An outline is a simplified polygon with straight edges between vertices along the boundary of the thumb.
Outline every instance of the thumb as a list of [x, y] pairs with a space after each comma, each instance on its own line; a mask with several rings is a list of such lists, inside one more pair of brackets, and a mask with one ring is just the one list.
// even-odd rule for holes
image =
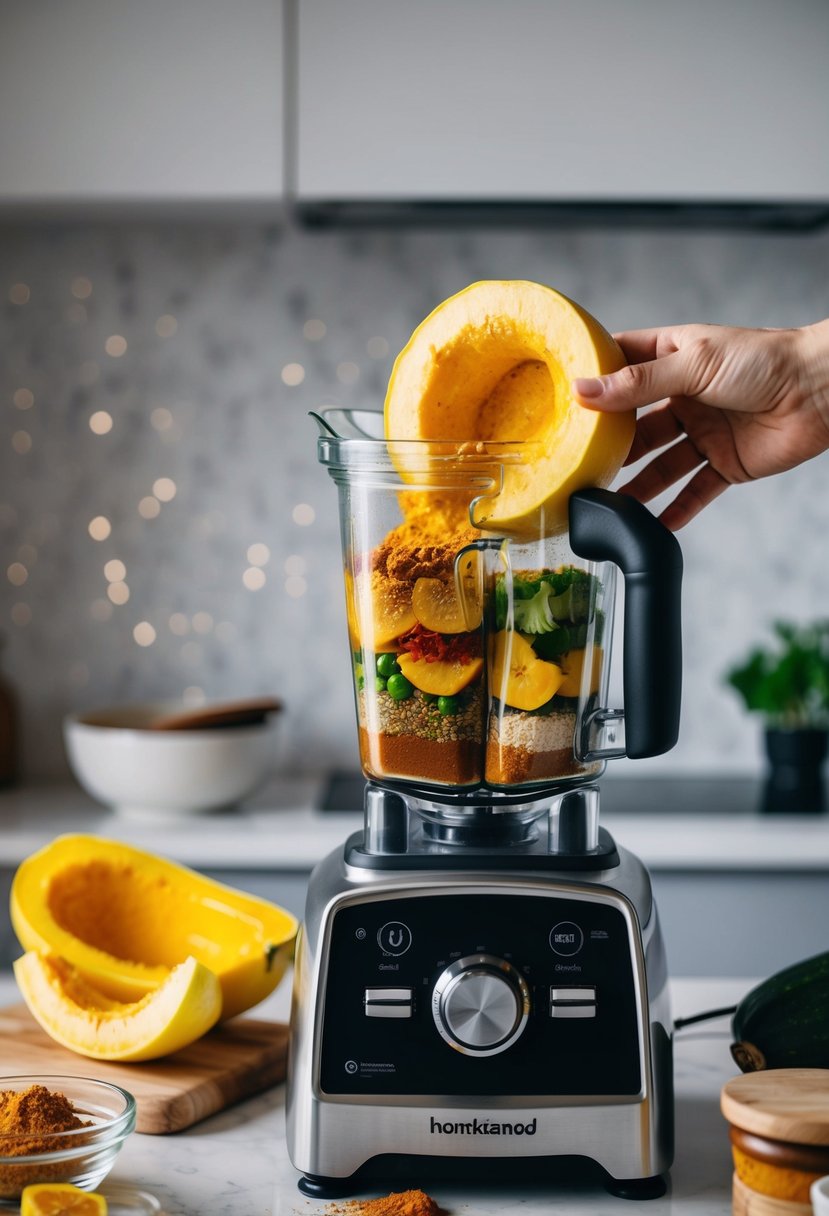
[[669, 397], [687, 395], [692, 391], [686, 362], [678, 350], [655, 360], [629, 365], [617, 371], [595, 378], [574, 380], [571, 385], [572, 391], [582, 404], [590, 408], [615, 412], [636, 409]]

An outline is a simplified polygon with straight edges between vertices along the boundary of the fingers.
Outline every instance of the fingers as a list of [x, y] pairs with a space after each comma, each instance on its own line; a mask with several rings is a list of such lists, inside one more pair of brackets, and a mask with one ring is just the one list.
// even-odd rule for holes
[[729, 483], [709, 465], [705, 464], [699, 471], [682, 489], [670, 505], [661, 513], [660, 518], [664, 525], [673, 531], [677, 531], [688, 523], [708, 505], [728, 488]]
[[681, 351], [676, 351], [656, 359], [628, 365], [618, 371], [593, 379], [578, 379], [573, 381], [572, 390], [584, 406], [595, 409], [614, 412], [632, 410], [672, 396], [691, 395], [695, 386], [689, 383], [685, 359]]
[[624, 491], [642, 502], [647, 502], [665, 491], [704, 463], [705, 459], [689, 439], [685, 438], [652, 458], [624, 487]]
[[665, 330], [658, 328], [650, 328], [616, 333], [613, 336], [625, 355], [628, 363], [637, 363], [657, 359], [660, 337], [664, 341]]
[[657, 408], [639, 415], [636, 422], [636, 430], [630, 451], [624, 463], [628, 465], [635, 463], [652, 452], [675, 441], [683, 434], [685, 429], [671, 408], [672, 403], [668, 402], [665, 406]]

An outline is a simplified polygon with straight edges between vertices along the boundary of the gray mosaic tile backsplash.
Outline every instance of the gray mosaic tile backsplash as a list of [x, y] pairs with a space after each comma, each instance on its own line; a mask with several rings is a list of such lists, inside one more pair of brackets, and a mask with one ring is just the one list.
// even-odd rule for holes
[[[797, 326], [829, 315], [829, 234], [800, 235], [629, 231], [307, 232], [231, 223], [113, 224], [0, 228], [0, 627], [6, 641], [1, 663], [20, 696], [27, 776], [59, 775], [64, 769], [60, 721], [69, 709], [185, 695], [194, 700], [274, 691], [285, 699], [275, 766], [287, 774], [357, 763], [345, 629], [335, 492], [315, 458], [315, 429], [306, 412], [325, 404], [381, 406], [393, 357], [418, 322], [443, 298], [478, 278], [530, 278], [551, 284], [582, 303], [612, 329], [697, 320], [756, 326]], [[722, 682], [722, 672], [781, 615], [801, 619], [829, 614], [829, 457], [784, 476], [729, 492], [680, 535], [685, 558], [685, 682], [682, 739], [671, 756], [637, 765], [635, 771], [751, 771], [760, 761], [759, 733]]]

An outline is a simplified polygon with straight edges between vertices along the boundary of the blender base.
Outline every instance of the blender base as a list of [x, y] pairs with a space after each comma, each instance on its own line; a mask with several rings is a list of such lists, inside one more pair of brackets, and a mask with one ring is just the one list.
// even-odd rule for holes
[[485, 1183], [499, 1185], [542, 1185], [569, 1186], [580, 1191], [594, 1190], [600, 1186], [616, 1198], [644, 1201], [662, 1197], [668, 1191], [665, 1176], [625, 1179], [615, 1179], [589, 1158], [573, 1157], [494, 1158], [473, 1163], [464, 1158], [433, 1158], [400, 1154], [387, 1154], [374, 1159], [346, 1178], [333, 1178], [310, 1175], [301, 1176], [297, 1184], [299, 1191], [307, 1197], [319, 1200], [347, 1198], [365, 1190], [381, 1187], [391, 1190], [418, 1185], [418, 1189], [427, 1189], [434, 1184]]

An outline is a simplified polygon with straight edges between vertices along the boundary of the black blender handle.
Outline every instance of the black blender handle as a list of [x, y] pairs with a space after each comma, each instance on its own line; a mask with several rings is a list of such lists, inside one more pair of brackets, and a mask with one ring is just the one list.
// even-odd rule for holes
[[675, 536], [642, 504], [629, 496], [599, 488], [575, 492], [569, 499], [570, 546], [577, 555], [592, 561], [611, 561], [621, 569], [625, 580], [623, 679], [625, 711], [625, 754], [631, 758], [643, 758], [668, 752], [676, 743], [679, 731], [682, 665], [681, 642], [681, 585], [683, 565], [682, 554]]

